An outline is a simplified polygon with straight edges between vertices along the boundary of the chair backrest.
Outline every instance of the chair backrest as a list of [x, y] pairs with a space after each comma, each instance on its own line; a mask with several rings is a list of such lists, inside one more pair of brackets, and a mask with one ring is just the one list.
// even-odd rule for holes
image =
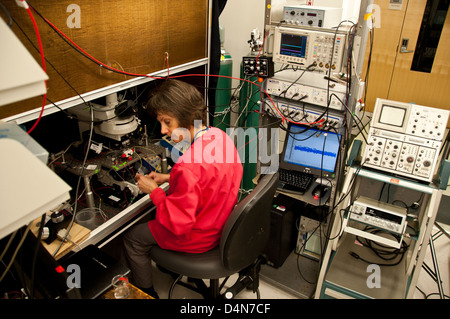
[[256, 186], [249, 195], [237, 204], [231, 213], [226, 223], [222, 234], [220, 246], [221, 255], [224, 266], [233, 271], [239, 271], [252, 264], [264, 251], [267, 245], [270, 234], [270, 213], [274, 196], [278, 183], [278, 173], [273, 174], [264, 175]]

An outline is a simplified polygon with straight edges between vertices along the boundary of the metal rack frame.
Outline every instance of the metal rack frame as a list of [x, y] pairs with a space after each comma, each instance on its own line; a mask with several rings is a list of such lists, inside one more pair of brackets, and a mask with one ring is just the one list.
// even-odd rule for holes
[[[407, 253], [408, 259], [405, 265], [404, 273], [398, 275], [405, 278], [403, 282], [407, 283], [405, 298], [412, 298], [414, 293], [414, 289], [410, 289], [415, 287], [423, 264], [427, 249], [428, 244], [431, 239], [431, 234], [435, 221], [442, 195], [443, 190], [431, 184], [429, 185], [421, 184], [410, 180], [394, 177], [390, 175], [373, 171], [356, 166], [351, 166], [348, 170], [341, 193], [344, 194], [345, 198], [333, 214], [333, 219], [330, 237], [325, 253], [324, 253], [315, 296], [317, 298], [323, 297], [323, 287], [328, 272], [333, 262], [333, 257], [340, 247], [341, 240], [346, 232], [345, 227], [345, 223], [336, 216], [341, 209], [349, 206], [353, 199], [352, 195], [359, 186], [359, 179], [364, 178], [378, 181], [421, 192], [428, 196], [427, 202], [418, 216], [419, 227], [419, 231], [417, 239], [412, 239], [413, 244], [409, 248]], [[353, 272], [349, 271], [347, 275], [351, 276]], [[356, 187], [353, 187], [354, 182], [357, 182]]]

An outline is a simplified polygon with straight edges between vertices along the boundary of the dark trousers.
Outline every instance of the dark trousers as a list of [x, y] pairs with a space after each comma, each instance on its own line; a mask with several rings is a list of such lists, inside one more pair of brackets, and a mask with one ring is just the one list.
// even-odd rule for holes
[[123, 241], [125, 254], [129, 268], [130, 268], [134, 284], [141, 288], [148, 288], [153, 286], [152, 276], [151, 272], [152, 264], [150, 257], [150, 252], [153, 247], [157, 245], [156, 241], [153, 236], [149, 228], [147, 223], [143, 223], [134, 226], [125, 233]]

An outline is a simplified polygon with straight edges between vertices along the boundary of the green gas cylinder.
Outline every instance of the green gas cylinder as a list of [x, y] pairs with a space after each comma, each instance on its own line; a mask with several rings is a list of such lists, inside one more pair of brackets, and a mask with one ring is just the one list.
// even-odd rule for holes
[[221, 56], [220, 68], [219, 77], [217, 83], [215, 98], [215, 104], [213, 126], [222, 129], [224, 132], [230, 125], [230, 114], [229, 110], [231, 98], [232, 74], [232, 69], [233, 63], [231, 55], [224, 49], [222, 49]]
[[[259, 112], [260, 90], [257, 77], [251, 77], [245, 78], [242, 62], [241, 65], [241, 88], [239, 98], [239, 125], [246, 133], [244, 147], [244, 152], [239, 153], [241, 154], [245, 153], [245, 157], [240, 159], [242, 160], [244, 169], [242, 186], [246, 191], [254, 188], [253, 180], [257, 173], [257, 163], [256, 163], [258, 147], [258, 134]], [[246, 81], [243, 81], [244, 77]]]

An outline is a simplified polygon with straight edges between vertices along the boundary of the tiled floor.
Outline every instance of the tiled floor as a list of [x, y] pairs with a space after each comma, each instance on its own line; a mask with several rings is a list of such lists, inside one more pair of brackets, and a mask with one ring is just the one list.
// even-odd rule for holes
[[[435, 248], [437, 252], [438, 263], [444, 292], [447, 297], [450, 296], [450, 239], [443, 234], [435, 240]], [[415, 299], [423, 299], [427, 296], [434, 299], [439, 297], [438, 293], [439, 291], [436, 283], [426, 271], [422, 269], [414, 296]], [[299, 299], [298, 295], [290, 293], [288, 289], [284, 289], [273, 285], [261, 278], [260, 287], [260, 291], [261, 299]], [[172, 282], [172, 277], [160, 271], [155, 267], [153, 270], [155, 286], [160, 298], [164, 299], [168, 297], [169, 288]], [[199, 299], [201, 296], [184, 287], [178, 285], [175, 289], [173, 299]], [[235, 299], [255, 299], [257, 296], [250, 291], [243, 290]], [[434, 270], [429, 248], [425, 260], [430, 268]], [[236, 280], [237, 276], [232, 276], [228, 282], [231, 285]]]
[[[436, 253], [436, 255], [439, 271], [441, 277], [443, 292], [448, 300], [450, 297], [450, 238], [435, 228], [433, 233], [435, 238], [434, 242]], [[427, 297], [430, 299], [439, 299], [440, 297], [438, 293], [439, 291], [437, 284], [423, 268], [422, 270], [416, 287], [417, 287], [414, 297], [416, 299], [423, 299]], [[434, 272], [433, 261], [431, 257], [430, 249], [428, 249], [425, 259], [425, 262]], [[448, 234], [450, 234], [450, 227], [443, 225], [444, 229], [446, 229]]]

